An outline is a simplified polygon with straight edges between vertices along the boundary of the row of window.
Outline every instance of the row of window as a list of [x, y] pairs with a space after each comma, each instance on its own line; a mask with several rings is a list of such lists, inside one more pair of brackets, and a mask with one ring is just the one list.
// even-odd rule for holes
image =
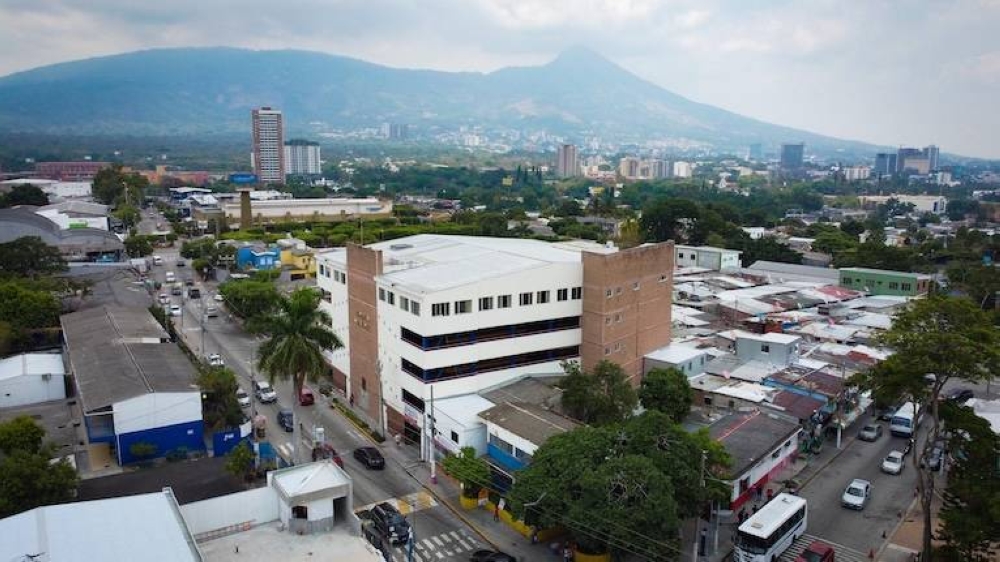
[[460, 346], [471, 345], [482, 342], [521, 337], [531, 335], [580, 328], [580, 316], [572, 316], [515, 324], [482, 328], [475, 330], [429, 336], [423, 336], [405, 327], [401, 327], [401, 339], [406, 342], [425, 351]]
[[[611, 298], [615, 296], [620, 296], [623, 292], [623, 287], [618, 286], [616, 287], [609, 287], [605, 289], [606, 298]], [[632, 283], [631, 287], [634, 292], [640, 290], [641, 286], [640, 282], [636, 281]], [[664, 274], [659, 276], [659, 283], [666, 283], [668, 279], [668, 275]]]
[[346, 285], [346, 273], [343, 272], [324, 265], [322, 263], [318, 265], [318, 269], [319, 275], [328, 278], [332, 276], [335, 281]]
[[424, 369], [405, 359], [401, 359], [401, 367], [403, 371], [420, 380], [427, 382], [465, 377], [490, 372], [541, 363], [565, 360], [579, 357], [579, 345], [519, 354], [456, 365], [430, 369]]
[[[420, 302], [413, 300], [399, 294], [398, 304], [399, 308], [412, 314], [420, 317]], [[386, 302], [390, 305], [396, 306], [397, 300], [397, 295], [393, 292], [380, 287], [378, 290], [378, 297], [380, 301]]]
[[[452, 314], [452, 304], [454, 304], [454, 315], [472, 313], [472, 300], [463, 300], [452, 303], [438, 303], [432, 304], [432, 316], [448, 316]], [[481, 297], [478, 300], [478, 311], [512, 308], [512, 294]], [[520, 306], [530, 306], [536, 304], [547, 304], [551, 302], [551, 290], [541, 290], [540, 291], [526, 292], [519, 293], [519, 298], [518, 302]], [[563, 288], [556, 290], [556, 301], [582, 300], [582, 286], [573, 288]]]
[[[856, 285], [870, 290], [873, 286], [879, 286], [883, 285], [883, 281], [879, 280], [865, 280], [862, 278], [853, 279], [845, 276], [843, 283], [848, 286], [852, 285]], [[911, 291], [913, 287], [911, 282], [901, 282], [890, 281], [888, 284], [888, 289], [893, 290]]]

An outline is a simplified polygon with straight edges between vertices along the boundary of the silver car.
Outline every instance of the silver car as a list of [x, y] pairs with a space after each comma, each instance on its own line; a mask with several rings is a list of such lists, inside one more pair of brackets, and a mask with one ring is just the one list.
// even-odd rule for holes
[[859, 510], [863, 510], [871, 494], [871, 482], [861, 479], [854, 479], [846, 488], [842, 496], [842, 505], [847, 508]]
[[904, 454], [899, 451], [893, 450], [884, 458], [881, 464], [881, 470], [887, 474], [898, 475], [902, 472], [904, 465]]

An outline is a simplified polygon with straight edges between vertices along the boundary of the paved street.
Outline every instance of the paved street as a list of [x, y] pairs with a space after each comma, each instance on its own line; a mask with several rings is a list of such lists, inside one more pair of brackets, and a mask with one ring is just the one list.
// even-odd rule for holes
[[[357, 510], [384, 501], [397, 505], [413, 525], [416, 540], [414, 558], [419, 562], [467, 561], [469, 552], [488, 546], [446, 506], [442, 505], [426, 492], [420, 479], [427, 470], [414, 449], [386, 450], [397, 446], [391, 441], [382, 446], [387, 462], [384, 471], [368, 471], [350, 455], [354, 448], [373, 444], [318, 395], [317, 404], [297, 409], [306, 428], [323, 427], [326, 438], [340, 454], [354, 484], [354, 501]], [[202, 293], [202, 300], [171, 296], [171, 303], [183, 305], [183, 316], [173, 319], [178, 332], [194, 353], [202, 357], [209, 353], [220, 353], [228, 366], [235, 372], [241, 387], [251, 393], [251, 374], [257, 372], [251, 363], [259, 341], [245, 333], [231, 317], [224, 304], [220, 306], [219, 317], [204, 319], [204, 334], [202, 330], [202, 309], [210, 303], [217, 304], [211, 299], [216, 291], [215, 285], [195, 281]], [[275, 386], [279, 396], [277, 404], [253, 403], [256, 410], [268, 419], [267, 438], [285, 457], [292, 457], [291, 434], [280, 429], [276, 422], [277, 411], [282, 407], [291, 408], [293, 394], [290, 382], [278, 382]], [[164, 265], [153, 267], [151, 273], [154, 279], [163, 281], [166, 271], [174, 271], [180, 281], [195, 274], [189, 267], [176, 268], [177, 250], [158, 249], [156, 253], [164, 258]], [[394, 547], [392, 558], [400, 562], [406, 559], [405, 547]]]
[[[880, 470], [881, 460], [892, 450], [904, 450], [907, 440], [889, 435], [888, 422], [879, 422], [885, 427], [884, 435], [876, 442], [850, 441], [838, 458], [827, 466], [806, 485], [800, 494], [809, 501], [809, 532], [819, 538], [843, 545], [866, 554], [872, 549], [876, 552], [900, 522], [900, 514], [904, 513], [914, 498], [916, 475], [912, 462], [912, 453], [906, 457], [906, 465], [900, 475], [889, 475]], [[863, 511], [852, 511], [841, 506], [841, 496], [848, 483], [856, 477], [872, 482], [872, 496]], [[852, 438], [866, 421], [860, 421], [848, 430]]]

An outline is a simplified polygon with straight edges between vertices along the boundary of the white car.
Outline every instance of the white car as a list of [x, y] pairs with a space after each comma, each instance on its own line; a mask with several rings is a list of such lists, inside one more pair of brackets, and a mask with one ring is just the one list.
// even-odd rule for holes
[[277, 394], [271, 385], [265, 381], [255, 381], [254, 384], [255, 390], [255, 394], [260, 402], [265, 403], [272, 403], [277, 401]]
[[173, 316], [178, 317], [182, 315], [182, 310], [180, 305], [175, 304], [170, 306], [170, 315]]
[[250, 397], [248, 393], [244, 390], [242, 388], [238, 388], [236, 392], [237, 402], [241, 408], [248, 408], [250, 405]]
[[221, 367], [225, 366], [225, 362], [221, 355], [217, 353], [212, 353], [207, 356], [207, 360], [210, 366], [217, 367]]
[[170, 304], [171, 301], [170, 296], [165, 293], [161, 293], [158, 297], [158, 301], [161, 305], [165, 305]]
[[223, 295], [219, 293], [218, 293], [213, 296], [213, 299], [218, 302], [224, 302], [224, 300], [225, 300]]
[[211, 318], [218, 316], [218, 308], [213, 305], [208, 305], [205, 309], [205, 313], [206, 317]]
[[162, 257], [158, 255], [154, 255], [152, 259], [153, 264], [158, 266], [163, 264], [163, 259]]
[[884, 458], [881, 464], [881, 470], [886, 473], [894, 475], [900, 474], [904, 466], [904, 456], [902, 452], [893, 450]]
[[871, 482], [861, 479], [854, 479], [846, 488], [842, 496], [842, 505], [850, 509], [863, 510], [871, 494]]

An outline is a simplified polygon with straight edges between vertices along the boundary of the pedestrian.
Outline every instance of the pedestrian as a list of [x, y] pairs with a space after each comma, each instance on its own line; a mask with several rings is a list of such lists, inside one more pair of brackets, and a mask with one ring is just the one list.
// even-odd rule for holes
[[538, 531], [536, 527], [532, 527], [531, 534], [531, 544], [537, 544], [539, 539], [538, 538]]
[[493, 512], [494, 520], [495, 522], [499, 521], [499, 511], [500, 509], [499, 504], [495, 504], [494, 507], [494, 514]]
[[563, 554], [563, 558], [564, 562], [571, 562], [573, 559], [573, 554], [572, 550], [568, 541], [564, 543]]
[[394, 440], [397, 447], [399, 447], [401, 443], [401, 435], [398, 433], [397, 432], [394, 436]]
[[769, 502], [773, 499], [774, 495], [774, 490], [768, 487], [766, 495], [767, 497], [767, 502]]
[[352, 392], [349, 398], [349, 404], [351, 408], [353, 408], [355, 404], [355, 396]]

